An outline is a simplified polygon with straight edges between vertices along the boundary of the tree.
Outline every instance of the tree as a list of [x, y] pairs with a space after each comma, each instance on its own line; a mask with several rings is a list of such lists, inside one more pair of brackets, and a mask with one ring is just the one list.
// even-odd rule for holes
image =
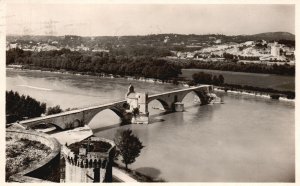
[[128, 169], [128, 165], [133, 163], [140, 154], [142, 148], [144, 147], [138, 137], [132, 134], [132, 130], [129, 129], [121, 131], [122, 130], [118, 130], [114, 139], [114, 141], [119, 152], [122, 158], [122, 162], [125, 164], [127, 171]]
[[140, 112], [138, 107], [135, 108], [134, 107], [132, 112], [134, 117], [138, 116]]
[[219, 78], [215, 75], [214, 75], [212, 80], [212, 84], [217, 85], [219, 85]]
[[195, 73], [192, 75], [193, 81], [197, 84], [211, 84], [212, 82], [212, 76], [213, 75], [202, 72], [197, 72], [199, 73]]
[[46, 115], [50, 115], [60, 113], [62, 112], [62, 110], [58, 104], [57, 106], [53, 107], [49, 107], [47, 110], [47, 111]]
[[14, 122], [18, 120], [22, 120], [26, 118], [32, 118], [41, 116], [41, 114], [45, 112], [46, 108], [46, 104], [38, 101], [34, 99], [29, 96], [22, 95], [20, 96], [18, 92], [10, 91], [6, 91], [6, 109], [7, 123], [9, 123]]
[[218, 78], [219, 79], [219, 83], [220, 85], [224, 84], [224, 79], [223, 75], [220, 74]]

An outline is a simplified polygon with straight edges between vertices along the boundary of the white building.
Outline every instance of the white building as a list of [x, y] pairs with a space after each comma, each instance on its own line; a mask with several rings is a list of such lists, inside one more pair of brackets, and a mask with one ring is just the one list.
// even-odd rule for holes
[[215, 40], [216, 45], [217, 44], [220, 44], [222, 42], [221, 39], [219, 39]]
[[246, 41], [244, 44], [244, 45], [249, 46], [254, 45], [254, 41]]
[[273, 46], [272, 44], [271, 47], [271, 55], [275, 57], [279, 57], [280, 55], [280, 47], [279, 47], [277, 42], [274, 42]]
[[[146, 93], [136, 93], [134, 90], [134, 88], [131, 84], [128, 89], [128, 91], [125, 97], [127, 102], [129, 106], [129, 110], [128, 108], [127, 112], [133, 113], [134, 117], [132, 119], [132, 123], [143, 123], [148, 124], [149, 120], [149, 115], [147, 102], [148, 94]], [[138, 109], [138, 113], [134, 113], [135, 108], [136, 109]]]

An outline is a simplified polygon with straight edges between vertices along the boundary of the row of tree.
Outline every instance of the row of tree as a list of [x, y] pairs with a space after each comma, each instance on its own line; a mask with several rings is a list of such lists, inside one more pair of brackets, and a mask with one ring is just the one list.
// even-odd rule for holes
[[294, 76], [295, 74], [295, 66], [294, 66], [287, 64], [281, 65], [277, 65], [276, 63], [272, 65], [263, 64], [249, 63], [242, 63], [244, 62], [239, 63], [231, 61], [219, 62], [208, 62], [200, 61], [202, 62], [196, 61], [190, 61], [192, 62], [184, 63], [180, 64], [181, 68], [187, 68], [187, 69], [191, 68], [204, 69], [208, 69], [226, 71], [246, 72], [253, 73], [263, 73], [274, 74], [285, 75]]
[[228, 53], [224, 53], [223, 56], [225, 59], [230, 60], [258, 60], [261, 59], [257, 56], [247, 56], [235, 55]]
[[38, 53], [36, 52], [28, 53], [23, 51], [19, 49], [12, 49], [7, 52], [7, 64], [19, 64], [27, 66], [29, 68], [45, 68], [55, 70], [64, 70], [88, 73], [94, 74], [98, 73], [115, 74], [115, 75], [140, 77], [153, 78], [163, 80], [167, 80], [178, 77], [179, 74], [181, 74], [181, 69], [177, 65], [170, 63], [165, 60], [156, 58], [148, 57], [138, 57], [116, 56], [106, 53], [87, 53], [73, 52], [65, 49], [58, 51], [46, 51]]
[[167, 48], [166, 47], [162, 47], [156, 46], [157, 47], [152, 46], [136, 45], [131, 45], [133, 46], [129, 46], [118, 48], [114, 48], [116, 49], [111, 50], [111, 54], [115, 56], [141, 56], [156, 57], [160, 57], [171, 56], [172, 55], [171, 51]]
[[270, 88], [253, 87], [253, 86], [246, 85], [230, 84], [224, 83], [224, 79], [223, 75], [219, 75], [219, 76], [214, 75], [214, 76], [210, 74], [202, 72], [197, 72], [199, 73], [194, 73], [192, 76], [193, 80], [189, 82], [188, 81], [189, 85], [206, 84], [211, 84], [219, 86], [222, 85], [222, 89], [226, 90], [224, 91], [231, 90], [233, 91], [238, 90], [242, 90], [258, 92], [263, 92], [271, 94], [272, 96], [285, 97], [289, 99], [295, 99], [295, 92], [293, 91], [283, 91], [277, 90]]
[[6, 56], [6, 64], [19, 64], [27, 66], [29, 68], [44, 68], [54, 70], [64, 70], [94, 74], [101, 73], [114, 74], [124, 76], [131, 76], [151, 78], [166, 80], [176, 78], [180, 74], [182, 68], [187, 68], [210, 69], [226, 71], [234, 71], [256, 73], [265, 73], [295, 76], [295, 66], [286, 64], [282, 65], [273, 64], [273, 65], [250, 63], [237, 63], [238, 58], [250, 60], [256, 60], [255, 57], [249, 57], [235, 56], [231, 54], [224, 53], [224, 57], [228, 60], [216, 62], [204, 61], [193, 61], [185, 63], [180, 63], [168, 62], [162, 59], [147, 56], [137, 57], [133, 57], [129, 54], [116, 52], [116, 55], [103, 52], [94, 53], [90, 52], [76, 52], [65, 49], [54, 51], [32, 52], [19, 49], [12, 49], [7, 51]]
[[192, 84], [211, 84], [220, 86], [221, 85], [224, 83], [224, 79], [223, 75], [220, 75], [218, 76], [202, 72], [197, 72], [199, 73], [194, 73], [192, 76], [193, 80]]

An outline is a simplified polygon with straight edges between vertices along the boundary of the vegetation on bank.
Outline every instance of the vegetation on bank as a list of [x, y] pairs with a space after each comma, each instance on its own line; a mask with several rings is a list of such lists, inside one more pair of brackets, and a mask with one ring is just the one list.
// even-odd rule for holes
[[273, 74], [284, 75], [295, 76], [295, 66], [290, 65], [286, 63], [283, 65], [278, 65], [275, 63], [272, 65], [253, 63], [248, 63], [238, 62], [233, 59], [228, 60], [215, 62], [211, 61], [187, 61], [184, 63], [178, 63], [178, 64], [182, 70], [182, 68], [191, 69], [208, 69], [213, 70], [230, 71], [239, 72], [258, 73], [262, 73]]
[[6, 55], [7, 57], [6, 64], [20, 64], [29, 69], [36, 68], [44, 68], [56, 70], [63, 70], [87, 73], [95, 74], [96, 73], [102, 73], [119, 75], [124, 76], [128, 76], [152, 78], [163, 80], [163, 81], [178, 77], [181, 73], [181, 69], [177, 65], [170, 63], [165, 60], [152, 57], [143, 56], [135, 57], [130, 57], [126, 55], [117, 56], [103, 52], [91, 53], [93, 52], [73, 52], [67, 49], [64, 49], [56, 51], [30, 52], [19, 49], [12, 49], [7, 51]]
[[270, 94], [270, 97], [273, 99], [278, 99], [281, 97], [285, 97], [288, 99], [295, 99], [295, 92], [291, 91], [281, 91], [269, 88], [264, 88], [256, 87], [245, 85], [227, 84], [225, 82], [220, 89], [224, 90], [226, 93], [228, 90], [233, 91], [243, 90], [248, 91], [257, 92]]
[[193, 80], [188, 82], [189, 85], [192, 86], [190, 85], [203, 84], [209, 84], [221, 86], [224, 82], [224, 78], [223, 75], [219, 75], [219, 76], [214, 75], [202, 72], [197, 72], [199, 73], [194, 73], [192, 76]]
[[187, 84], [191, 86], [199, 84], [210, 84], [218, 86], [222, 86], [219, 88], [223, 90], [226, 92], [229, 90], [234, 91], [241, 90], [255, 92], [261, 92], [268, 93], [272, 99], [279, 99], [279, 97], [285, 97], [288, 99], [295, 99], [295, 92], [291, 91], [281, 91], [269, 88], [264, 88], [256, 87], [245, 85], [230, 84], [224, 83], [224, 79], [223, 75], [218, 75], [220, 76], [213, 75], [203, 72], [197, 72], [199, 73], [194, 73], [192, 76], [193, 80], [189, 81]]
[[41, 114], [45, 113], [46, 109], [46, 104], [40, 102], [29, 96], [21, 95], [20, 96], [18, 92], [10, 91], [6, 91], [6, 115], [7, 123], [16, 122], [14, 121], [21, 120], [27, 118], [32, 118], [41, 116]]
[[6, 64], [19, 64], [24, 66], [24, 68], [35, 69], [45, 69], [57, 71], [63, 70], [94, 75], [98, 73], [112, 74], [116, 75], [125, 76], [141, 77], [159, 79], [164, 81], [177, 78], [181, 73], [181, 69], [185, 68], [208, 69], [226, 71], [257, 73], [264, 73], [294, 76], [295, 74], [295, 66], [287, 64], [282, 65], [278, 65], [275, 63], [271, 65], [256, 63], [248, 63], [238, 62], [238, 59], [253, 60], [257, 60], [257, 57], [249, 57], [235, 56], [231, 54], [224, 53], [225, 60], [221, 60], [217, 62], [211, 61], [187, 60], [174, 60], [159, 58], [170, 54], [167, 50], [148, 47], [130, 47], [126, 49], [126, 48], [115, 49], [108, 53], [106, 52], [86, 52], [70, 51], [69, 49], [65, 49], [49, 51], [33, 52], [20, 49], [11, 49], [6, 52]]
[[6, 123], [11, 123], [22, 120], [27, 119], [38, 117], [39, 117], [43, 114], [49, 115], [58, 113], [62, 112], [62, 110], [58, 105], [53, 107], [48, 107], [48, 110], [45, 103], [40, 102], [33, 98], [29, 96], [21, 95], [17, 92], [15, 92], [11, 90], [12, 91], [6, 91]]

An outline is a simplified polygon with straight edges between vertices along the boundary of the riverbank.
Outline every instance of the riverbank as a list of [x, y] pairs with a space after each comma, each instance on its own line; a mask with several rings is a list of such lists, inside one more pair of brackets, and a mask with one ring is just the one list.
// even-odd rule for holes
[[[225, 92], [231, 94], [235, 94], [251, 96], [263, 98], [268, 99], [272, 99], [271, 94], [264, 93], [260, 92], [252, 92], [244, 90], [225, 90], [224, 87], [218, 87], [213, 89], [215, 90], [213, 91], [221, 92]], [[278, 100], [280, 101], [295, 102], [295, 99], [289, 99], [281, 97], [279, 97]]]
[[154, 178], [150, 176], [143, 174], [137, 171], [129, 169], [127, 171], [126, 168], [120, 164], [115, 162], [113, 166], [124, 174], [126, 174], [131, 177], [138, 182], [167, 182], [164, 179], [160, 178]]
[[116, 75], [112, 74], [100, 73], [79, 72], [62, 70], [57, 71], [46, 69], [38, 69], [20, 68], [6, 67], [6, 70], [18, 70], [22, 71], [26, 70], [30, 71], [43, 72], [53, 73], [60, 74], [66, 74], [80, 76], [92, 76], [110, 79], [116, 78], [114, 79], [122, 79], [139, 81], [143, 82], [154, 83], [164, 84], [165, 83], [169, 83], [178, 84], [172, 80], [166, 80], [164, 81], [159, 79], [149, 78], [140, 77], [126, 76]]
[[295, 91], [295, 76], [288, 76], [271, 74], [251, 73], [241, 72], [223, 71], [217, 70], [197, 69], [182, 69], [182, 74], [179, 76], [191, 80], [193, 80], [192, 76], [196, 73], [202, 72], [207, 74], [211, 74], [213, 76], [217, 76], [222, 75], [224, 78], [224, 83], [229, 84], [244, 85], [262, 88], [268, 88], [281, 91]]

